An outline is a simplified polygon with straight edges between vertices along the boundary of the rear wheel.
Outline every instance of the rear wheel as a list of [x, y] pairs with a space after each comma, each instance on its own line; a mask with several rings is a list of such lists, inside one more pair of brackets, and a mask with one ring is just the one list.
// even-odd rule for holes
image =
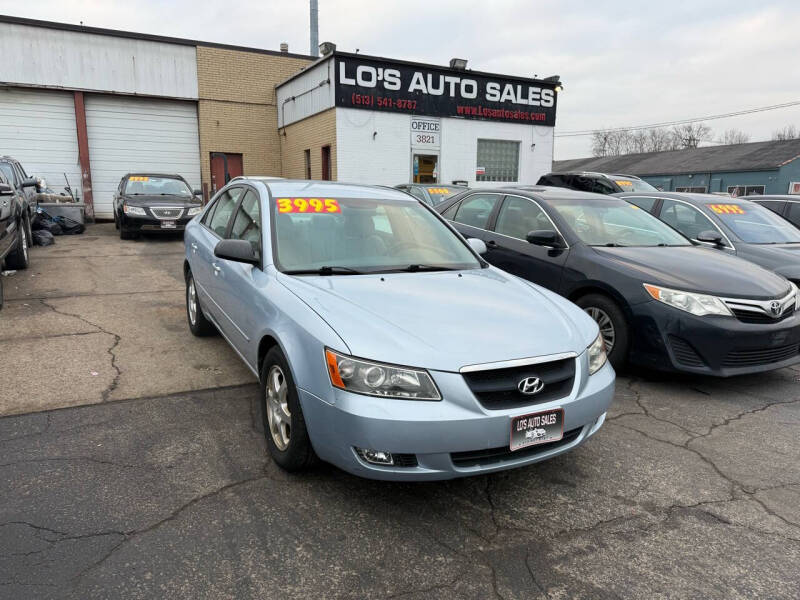
[[28, 232], [29, 228], [27, 222], [27, 218], [23, 218], [19, 225], [18, 232], [18, 237], [17, 244], [13, 252], [8, 255], [6, 259], [6, 264], [9, 269], [16, 270], [22, 270], [27, 269], [29, 264], [28, 245], [29, 241]]
[[577, 299], [576, 304], [584, 310], [598, 325], [602, 337], [605, 344], [609, 362], [611, 363], [615, 370], [621, 370], [627, 362], [630, 339], [629, 332], [630, 328], [623, 312], [617, 303], [607, 296], [602, 294], [592, 293]]
[[198, 298], [196, 286], [192, 273], [188, 272], [186, 280], [186, 299], [187, 317], [190, 329], [193, 335], [200, 337], [204, 337], [213, 335], [217, 332], [215, 326], [206, 318], [204, 314]]
[[313, 465], [317, 460], [308, 435], [297, 391], [286, 359], [279, 347], [272, 347], [261, 364], [260, 377], [261, 403], [264, 432], [269, 453], [275, 462], [283, 469], [291, 472], [303, 470]]
[[3, 277], [4, 276], [0, 275], [0, 310], [2, 310], [4, 301], [3, 286]]

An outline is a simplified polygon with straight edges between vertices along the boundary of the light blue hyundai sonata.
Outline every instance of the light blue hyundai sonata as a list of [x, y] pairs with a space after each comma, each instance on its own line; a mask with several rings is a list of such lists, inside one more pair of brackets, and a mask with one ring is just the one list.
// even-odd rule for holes
[[319, 458], [362, 477], [392, 480], [436, 480], [492, 472], [526, 465], [570, 451], [599, 430], [614, 393], [615, 374], [608, 362], [596, 323], [578, 307], [557, 295], [490, 266], [479, 255], [486, 250], [482, 240], [465, 240], [433, 210], [402, 192], [384, 187], [246, 177], [229, 182], [185, 229], [185, 269], [188, 327], [198, 336], [220, 333], [261, 381], [260, 401], [267, 447], [276, 464], [292, 472], [308, 466]]

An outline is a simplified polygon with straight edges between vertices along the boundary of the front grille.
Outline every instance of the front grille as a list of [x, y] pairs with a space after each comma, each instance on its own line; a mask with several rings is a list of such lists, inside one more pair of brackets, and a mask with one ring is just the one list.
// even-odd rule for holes
[[723, 367], [741, 367], [765, 365], [778, 362], [789, 359], [800, 354], [800, 344], [796, 343], [788, 345], [758, 350], [735, 350], [728, 353], [723, 363]]
[[465, 468], [479, 466], [487, 466], [508, 461], [534, 456], [559, 447], [568, 445], [577, 439], [583, 429], [582, 427], [565, 432], [561, 440], [541, 444], [532, 446], [512, 452], [508, 446], [474, 451], [451, 453], [451, 459], [455, 467]]
[[794, 314], [795, 310], [794, 306], [787, 309], [780, 317], [776, 318], [770, 315], [761, 312], [747, 311], [739, 309], [731, 309], [736, 318], [741, 321], [747, 323], [774, 323], [779, 322], [789, 317]]
[[[524, 366], [469, 372], [462, 374], [467, 384], [482, 406], [492, 410], [512, 408], [537, 404], [566, 397], [571, 393], [575, 375], [576, 358], [567, 358], [559, 360]], [[529, 377], [538, 377], [544, 384], [543, 390], [536, 394], [528, 395], [521, 393], [518, 388], [519, 382]]]
[[681, 338], [673, 335], [669, 335], [669, 340], [671, 348], [677, 362], [684, 366], [695, 367], [704, 367], [705, 363], [692, 346], [688, 342]]
[[176, 219], [180, 218], [183, 212], [183, 208], [161, 208], [151, 207], [150, 210], [155, 217], [161, 219]]

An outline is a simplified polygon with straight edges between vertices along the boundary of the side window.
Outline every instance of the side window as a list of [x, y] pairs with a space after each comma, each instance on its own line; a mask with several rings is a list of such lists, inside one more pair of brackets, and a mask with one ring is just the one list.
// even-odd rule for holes
[[4, 174], [10, 185], [16, 187], [18, 184], [12, 166], [8, 163], [4, 162], [0, 162], [0, 171]]
[[799, 227], [800, 227], [800, 202], [789, 202], [789, 209], [787, 217], [790, 222]]
[[415, 187], [411, 187], [407, 191], [413, 196], [419, 200], [430, 204], [422, 191]]
[[780, 201], [768, 200], [770, 201], [760, 201], [757, 203], [780, 215], [783, 214], [784, 202]]
[[662, 205], [660, 216], [661, 220], [665, 222], [682, 233], [687, 237], [695, 240], [702, 231], [718, 231], [711, 220], [694, 207], [669, 199], [665, 199]]
[[570, 187], [575, 190], [587, 192], [594, 192], [594, 181], [592, 178], [585, 176], [580, 176], [576, 175], [571, 178], [572, 179]]
[[456, 202], [445, 210], [442, 214], [443, 217], [448, 220], [453, 220], [454, 216], [460, 205], [460, 202]]
[[228, 223], [238, 200], [242, 192], [242, 188], [232, 188], [222, 193], [215, 203], [213, 210], [213, 214], [211, 214], [206, 224], [213, 231], [220, 237], [224, 237]]
[[652, 212], [657, 200], [656, 198], [648, 197], [624, 197], [624, 199], [648, 212]]
[[251, 190], [247, 190], [234, 219], [229, 238], [249, 241], [257, 249], [261, 250], [261, 225], [259, 201], [258, 194]]
[[482, 229], [488, 229], [489, 220], [492, 213], [500, 198], [498, 194], [475, 194], [463, 200], [456, 212], [453, 220], [459, 223]]
[[554, 230], [553, 226], [543, 210], [532, 201], [524, 198], [516, 197], [507, 197], [499, 212], [495, 232], [525, 241], [528, 232], [539, 230]]
[[593, 191], [596, 193], [605, 194], [612, 194], [617, 192], [613, 185], [608, 181], [601, 179], [594, 179]]

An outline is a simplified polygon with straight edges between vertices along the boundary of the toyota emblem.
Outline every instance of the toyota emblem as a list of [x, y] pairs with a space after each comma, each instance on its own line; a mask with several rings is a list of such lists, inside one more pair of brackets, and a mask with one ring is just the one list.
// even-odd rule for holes
[[776, 317], [780, 315], [781, 311], [781, 305], [779, 301], [775, 300], [770, 303], [770, 310], [772, 314], [772, 315]]
[[527, 377], [519, 382], [517, 387], [522, 394], [531, 395], [539, 393], [544, 387], [544, 382], [537, 377]]

